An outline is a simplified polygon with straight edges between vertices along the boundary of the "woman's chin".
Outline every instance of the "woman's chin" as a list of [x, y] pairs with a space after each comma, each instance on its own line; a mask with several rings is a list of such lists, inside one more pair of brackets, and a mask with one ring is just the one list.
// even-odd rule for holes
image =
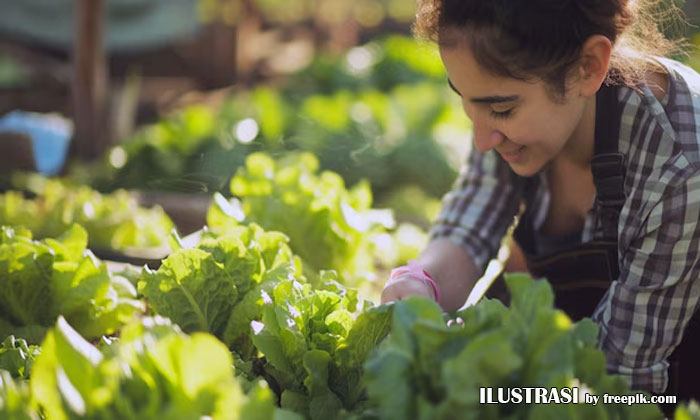
[[527, 178], [531, 177], [536, 175], [542, 171], [543, 165], [538, 165], [530, 163], [531, 164], [511, 164], [510, 167], [516, 174], [522, 177]]
[[509, 165], [513, 171], [518, 175], [522, 177], [531, 177], [537, 174], [542, 170], [543, 166], [538, 164], [535, 162], [519, 162], [515, 163], [510, 163]]

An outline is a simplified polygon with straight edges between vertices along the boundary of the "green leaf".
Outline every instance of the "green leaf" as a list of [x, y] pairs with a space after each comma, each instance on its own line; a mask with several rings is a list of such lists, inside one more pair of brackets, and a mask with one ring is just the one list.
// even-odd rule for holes
[[389, 332], [391, 324], [392, 306], [384, 305], [360, 313], [343, 340], [339, 342], [335, 355], [333, 374], [330, 379], [332, 388], [342, 399], [345, 407], [354, 407], [362, 398], [364, 391], [364, 385], [362, 381], [363, 367], [370, 355]]
[[0, 369], [0, 418], [8, 420], [36, 420], [40, 418], [32, 405], [31, 397], [27, 383], [14, 381], [9, 372]]
[[23, 326], [19, 327], [12, 324], [1, 318], [0, 319], [0, 337], [4, 337], [7, 338], [13, 335], [17, 337], [21, 337], [26, 340], [30, 344], [38, 344], [42, 342], [46, 334], [48, 327], [37, 325]]
[[371, 399], [378, 403], [378, 410], [382, 419], [391, 420], [401, 420], [411, 418], [416, 409], [415, 390], [416, 378], [412, 376], [413, 369], [411, 357], [405, 351], [398, 351], [392, 347], [376, 358], [369, 360], [365, 366], [367, 377], [367, 391]]
[[257, 350], [253, 345], [251, 337], [252, 333], [251, 324], [252, 321], [260, 321], [262, 317], [263, 307], [266, 297], [270, 300], [269, 296], [277, 283], [276, 281], [266, 281], [254, 287], [236, 304], [231, 313], [224, 331], [222, 341], [230, 348], [234, 349], [243, 358], [247, 360], [257, 355]]
[[159, 314], [169, 317], [186, 332], [203, 331], [218, 335], [222, 334], [238, 294], [233, 280], [211, 254], [199, 249], [179, 250], [169, 256], [155, 273], [145, 269], [143, 273], [143, 280], [139, 282], [139, 290], [148, 300], [152, 308]]
[[661, 418], [656, 405], [610, 405], [570, 404], [533, 406], [526, 404], [483, 404], [479, 403], [480, 387], [504, 388], [525, 387], [563, 388], [579, 383], [598, 395], [607, 394], [624, 395], [630, 392], [622, 377], [606, 375], [605, 355], [597, 348], [597, 327], [589, 318], [573, 325], [568, 316], [554, 308], [551, 288], [545, 280], [536, 281], [524, 275], [506, 277], [511, 294], [512, 307], [507, 308], [497, 301], [486, 299], [456, 314], [455, 318], [443, 316], [435, 303], [426, 299], [410, 298], [393, 304], [392, 334], [370, 356], [365, 366], [368, 401], [367, 406], [376, 409], [382, 418], [453, 419], [457, 412], [460, 419], [528, 419], [551, 418], [577, 419], [598, 418]]
[[57, 261], [80, 261], [87, 247], [88, 241], [88, 234], [82, 226], [74, 224], [57, 240], [49, 238], [46, 239], [46, 244], [52, 249]]
[[[345, 278], [359, 281], [370, 271], [373, 260], [369, 233], [380, 231], [385, 228], [374, 212], [370, 211], [371, 193], [368, 184], [362, 182], [350, 190], [346, 189], [344, 181], [338, 174], [327, 171], [317, 173], [319, 165], [318, 159], [311, 153], [290, 154], [276, 161], [261, 152], [248, 155], [245, 168], [240, 168], [231, 182], [231, 193], [240, 198], [247, 223], [256, 223], [268, 230], [280, 231], [288, 236], [291, 249], [303, 259], [314, 270], [335, 269]], [[222, 211], [209, 212], [218, 229], [227, 229], [221, 217]]]
[[0, 370], [8, 371], [13, 377], [18, 378], [28, 379], [34, 360], [41, 350], [39, 346], [32, 345], [28, 345], [26, 341], [21, 338], [17, 339], [13, 336], [9, 336], [0, 347]]
[[54, 258], [49, 248], [26, 237], [15, 235], [11, 228], [2, 227], [4, 240], [0, 247], [0, 318], [4, 318], [14, 325], [20, 326], [37, 324], [47, 325], [52, 322], [52, 307], [46, 303], [52, 302], [51, 275]]
[[281, 412], [275, 407], [273, 394], [260, 383], [254, 384], [247, 398], [234, 378], [231, 356], [227, 348], [213, 336], [201, 332], [188, 337], [166, 318], [147, 318], [126, 326], [120, 339], [104, 348], [102, 353], [81, 338], [61, 319], [56, 328], [48, 334], [44, 344], [44, 350], [37, 360], [34, 376], [38, 380], [31, 383], [33, 394], [49, 420], [77, 418], [124, 419], [190, 419], [213, 418], [227, 420], [241, 419], [270, 420], [277, 418], [299, 419], [288, 412]]
[[102, 354], [94, 347], [77, 333], [63, 318], [59, 317], [55, 329], [48, 333], [46, 338], [42, 344], [42, 353], [36, 360], [32, 374], [31, 386], [33, 395], [49, 415], [48, 419], [66, 419], [69, 412], [75, 415], [85, 415], [95, 406], [105, 403], [109, 398], [109, 385], [104, 384], [101, 375], [96, 368], [103, 359]]
[[306, 351], [306, 342], [298, 327], [285, 308], [277, 306], [270, 302], [264, 305], [262, 322], [253, 321], [252, 326], [254, 333], [252, 337], [253, 342], [258, 349], [265, 357], [268, 365], [266, 369], [277, 381], [284, 390], [290, 390], [298, 392], [302, 391], [302, 382], [299, 378], [303, 372], [302, 361], [303, 355]]
[[298, 413], [308, 413], [309, 409], [309, 402], [310, 398], [306, 395], [300, 392], [297, 392], [287, 389], [282, 392], [280, 406], [285, 409]]
[[506, 274], [505, 281], [511, 294], [511, 308], [518, 313], [522, 315], [526, 324], [532, 322], [540, 309], [545, 308], [551, 308], [553, 304], [553, 293], [551, 287], [548, 282], [535, 280], [525, 274]]
[[331, 361], [331, 357], [327, 352], [319, 350], [311, 350], [304, 355], [303, 364], [307, 374], [304, 384], [310, 396], [309, 411], [311, 419], [316, 420], [334, 418], [342, 407], [342, 403], [334, 393], [332, 393], [328, 386], [329, 376], [329, 366]]
[[406, 352], [406, 355], [412, 357], [417, 350], [415, 340], [412, 336], [412, 331], [415, 323], [421, 320], [425, 322], [443, 322], [442, 311], [436, 302], [423, 298], [409, 297], [409, 298], [396, 303], [393, 310], [392, 330], [391, 340], [396, 349]]
[[217, 237], [216, 239], [204, 239], [198, 244], [198, 248], [210, 253], [213, 257], [215, 261], [222, 265], [227, 274], [232, 278], [241, 296], [245, 294], [260, 282], [264, 269], [262, 257], [259, 249], [253, 246], [248, 247], [239, 237], [230, 234]]

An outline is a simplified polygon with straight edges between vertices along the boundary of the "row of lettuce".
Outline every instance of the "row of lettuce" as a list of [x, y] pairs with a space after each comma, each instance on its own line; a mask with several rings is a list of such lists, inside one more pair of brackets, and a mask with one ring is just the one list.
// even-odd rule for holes
[[[553, 309], [548, 283], [518, 276], [509, 280], [513, 298], [510, 309], [488, 300], [456, 314], [443, 314], [434, 302], [415, 299], [378, 307], [363, 297], [361, 286], [372, 283], [373, 265], [393, 222], [390, 211], [371, 209], [371, 192], [364, 182], [347, 189], [338, 174], [318, 171], [318, 161], [310, 154], [292, 155], [276, 160], [262, 153], [250, 155], [229, 185], [236, 200], [217, 195], [207, 215], [207, 226], [186, 242], [174, 232], [164, 239], [173, 252], [155, 269], [126, 266], [111, 270], [90, 251], [90, 234], [77, 221], [92, 229], [113, 216], [65, 210], [89, 206], [90, 199], [77, 206], [75, 197], [94, 196], [101, 203], [113, 198], [39, 179], [33, 200], [12, 192], [0, 197], [3, 219], [0, 251], [0, 370], [0, 418], [60, 419], [81, 418], [257, 418], [364, 419], [445, 418], [539, 418], [544, 414], [565, 418], [659, 418], [657, 406], [584, 405], [499, 406], [478, 404], [479, 387], [533, 386], [560, 387], [579, 384], [596, 393], [622, 394], [627, 391], [621, 379], [605, 375], [605, 357], [596, 349], [597, 327], [588, 320], [572, 325], [567, 316]], [[16, 203], [42, 209], [54, 222], [57, 211], [65, 215], [54, 228], [66, 230], [61, 235], [38, 235], [19, 225], [44, 226], [40, 214], [18, 219], [6, 218]], [[678, 418], [700, 418], [695, 406], [679, 408]], [[56, 208], [46, 205], [45, 193], [63, 197]], [[414, 245], [407, 254], [415, 255], [421, 244]], [[384, 257], [389, 265], [399, 260]]]
[[[552, 290], [546, 282], [516, 275], [506, 279], [513, 299], [509, 308], [492, 299], [452, 314], [444, 314], [436, 303], [419, 297], [380, 307], [358, 297], [357, 290], [341, 285], [334, 271], [321, 271], [314, 280], [305, 277], [301, 259], [292, 253], [286, 235], [257, 226], [231, 223], [204, 232], [193, 247], [176, 249], [158, 268], [112, 272], [87, 249], [87, 233], [77, 224], [57, 239], [34, 240], [26, 229], [3, 227], [0, 239], [0, 321], [0, 419], [202, 419], [347, 419], [558, 418], [661, 419], [657, 405], [597, 404], [479, 404], [479, 388], [522, 386], [560, 387], [581, 386], [590, 392], [622, 395], [629, 392], [621, 378], [605, 374], [605, 358], [596, 347], [597, 327], [588, 319], [573, 324], [566, 315], [553, 308]], [[678, 407], [676, 419], [700, 418], [697, 405]]]
[[[263, 153], [250, 154], [230, 182], [230, 199], [218, 193], [214, 195], [207, 216], [209, 229], [232, 224], [253, 222], [267, 229], [284, 232], [289, 238], [292, 249], [303, 259], [311, 277], [321, 269], [337, 270], [344, 283], [356, 285], [374, 280], [377, 267], [388, 268], [414, 257], [426, 241], [426, 231], [412, 223], [397, 224], [391, 210], [372, 208], [372, 193], [367, 182], [360, 182], [349, 188], [338, 174], [328, 171], [320, 171], [317, 158], [309, 153], [291, 153], [277, 159]], [[85, 186], [73, 185], [63, 181], [32, 176], [16, 176], [15, 184], [21, 189], [0, 194], [0, 224], [26, 227], [39, 239], [59, 236], [73, 224], [81, 224], [89, 234], [89, 248], [93, 250], [127, 250], [153, 248], [169, 249], [173, 223], [159, 206], [148, 209], [139, 206], [136, 199], [125, 190], [102, 194]]]

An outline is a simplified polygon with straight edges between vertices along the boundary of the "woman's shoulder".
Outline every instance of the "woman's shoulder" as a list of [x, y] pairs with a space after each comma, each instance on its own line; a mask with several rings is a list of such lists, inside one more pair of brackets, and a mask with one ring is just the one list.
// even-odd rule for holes
[[664, 194], [667, 189], [683, 185], [692, 179], [696, 179], [700, 170], [700, 75], [689, 67], [679, 62], [664, 58], [657, 61], [666, 71], [660, 71], [649, 74], [644, 84], [636, 88], [623, 88], [619, 98], [623, 103], [623, 112], [620, 129], [620, 151], [626, 155], [628, 184], [628, 193], [639, 193], [637, 200], [654, 200]]
[[633, 86], [619, 86], [622, 93], [619, 98], [622, 102], [635, 104], [641, 106], [659, 103], [665, 108], [672, 108], [676, 103], [680, 103], [684, 106], [691, 105], [700, 110], [700, 74], [689, 66], [673, 59], [662, 57], [653, 57], [652, 64], [644, 74], [641, 82]]
[[646, 73], [642, 89], [647, 88], [659, 102], [663, 104], [665, 108], [670, 109], [677, 105], [686, 106], [690, 105], [694, 108], [696, 112], [700, 112], [700, 74], [692, 68], [687, 65], [673, 59], [662, 57], [656, 57], [653, 62], [657, 64], [657, 68]]
[[680, 62], [676, 60], [665, 57], [656, 57], [654, 60], [662, 66], [670, 76], [672, 82], [677, 83], [686, 84], [689, 88], [697, 93], [700, 93], [700, 74], [694, 69], [688, 65]]
[[[655, 149], [654, 153], [663, 152], [659, 148], [683, 152], [689, 154], [690, 161], [700, 163], [700, 74], [684, 64], [668, 58], [658, 58], [654, 60], [658, 65], [657, 70], [647, 72], [644, 82], [634, 87], [621, 86], [618, 98], [621, 103], [621, 141], [631, 148], [640, 147]], [[646, 141], [638, 137], [648, 138]]]
[[668, 73], [660, 71], [649, 71], [645, 76], [645, 83], [654, 96], [659, 102], [663, 102], [669, 90], [670, 75]]

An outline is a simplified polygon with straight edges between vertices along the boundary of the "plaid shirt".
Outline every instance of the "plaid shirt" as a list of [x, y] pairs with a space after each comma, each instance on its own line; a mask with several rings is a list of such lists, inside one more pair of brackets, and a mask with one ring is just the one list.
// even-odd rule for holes
[[[618, 150], [626, 156], [625, 202], [620, 215], [618, 229], [618, 255], [621, 275], [610, 286], [591, 317], [600, 327], [599, 345], [606, 355], [609, 372], [621, 375], [633, 389], [661, 393], [668, 387], [667, 358], [679, 343], [686, 325], [697, 308], [700, 296], [700, 75], [686, 66], [668, 59], [658, 59], [669, 70], [669, 84], [664, 98], [660, 102], [647, 86], [642, 86], [641, 91], [626, 87], [618, 88], [618, 101], [622, 109]], [[442, 210], [431, 230], [431, 239], [446, 238], [462, 246], [482, 272], [496, 253], [523, 200], [522, 180], [494, 152], [482, 153], [473, 148], [452, 190], [444, 197]], [[544, 222], [549, 203], [547, 182], [540, 182], [534, 199], [536, 230]], [[586, 218], [581, 241], [586, 242], [595, 236], [596, 214], [591, 210]]]

